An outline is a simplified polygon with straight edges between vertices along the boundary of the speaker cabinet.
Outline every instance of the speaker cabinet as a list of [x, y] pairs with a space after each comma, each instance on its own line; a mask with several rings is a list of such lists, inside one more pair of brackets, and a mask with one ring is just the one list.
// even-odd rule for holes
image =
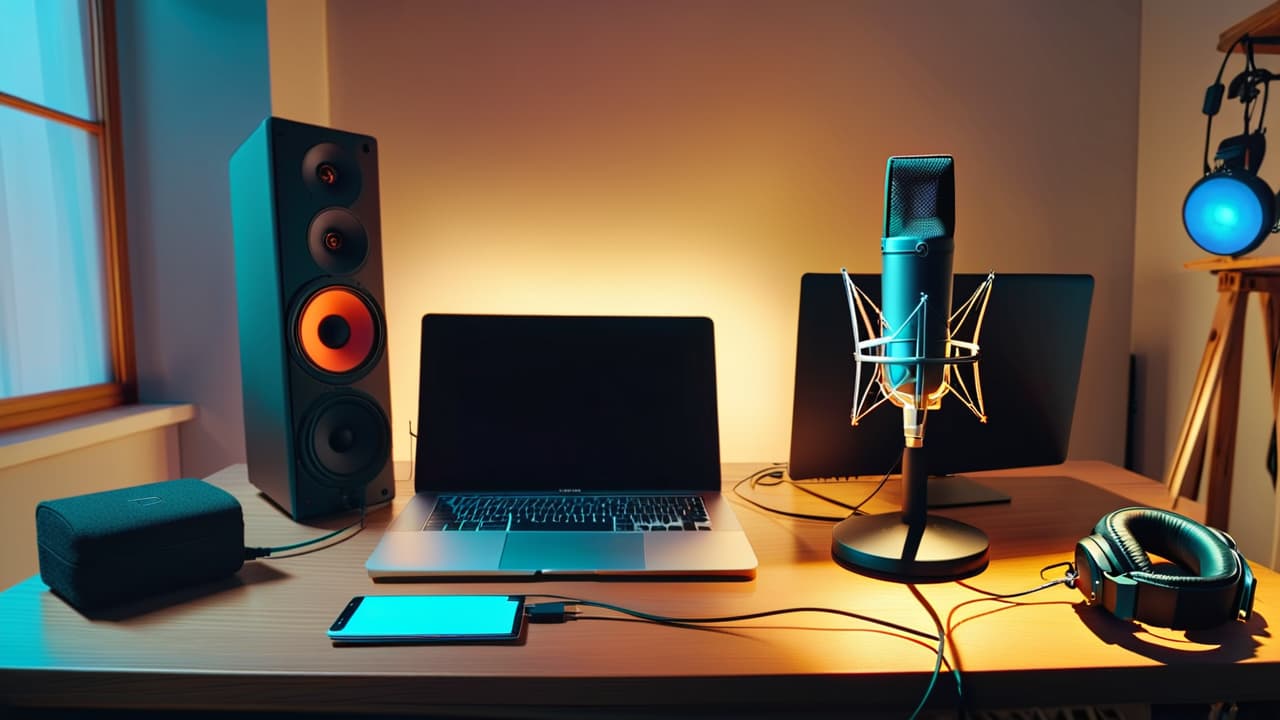
[[236, 151], [229, 162], [247, 459], [250, 482], [298, 520], [388, 500], [395, 494], [390, 454], [389, 391], [380, 232], [377, 150], [375, 138], [271, 117], [266, 119]]

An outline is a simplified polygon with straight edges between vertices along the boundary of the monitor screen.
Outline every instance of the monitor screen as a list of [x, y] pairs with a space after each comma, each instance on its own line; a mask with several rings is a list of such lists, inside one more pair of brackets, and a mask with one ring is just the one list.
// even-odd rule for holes
[[[927, 472], [932, 475], [1060, 463], [1066, 459], [1094, 284], [1091, 275], [996, 274], [982, 327], [979, 365], [987, 422], [983, 424], [957, 397], [943, 397], [941, 408], [927, 412], [923, 446]], [[904, 445], [901, 409], [886, 402], [851, 427], [850, 416], [855, 391], [854, 340], [845, 288], [840, 273], [810, 273], [803, 275], [800, 301], [789, 473], [795, 480], [885, 474], [895, 467]], [[955, 274], [952, 304], [964, 303], [987, 275]], [[878, 305], [882, 296], [879, 274], [850, 274], [850, 279]], [[875, 366], [863, 367], [863, 383]]]

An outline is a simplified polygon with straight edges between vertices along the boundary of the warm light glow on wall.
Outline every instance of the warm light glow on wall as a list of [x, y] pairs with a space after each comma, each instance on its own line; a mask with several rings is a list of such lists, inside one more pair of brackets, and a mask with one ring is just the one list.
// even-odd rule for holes
[[[416, 416], [420, 316], [427, 311], [710, 315], [716, 324], [722, 458], [733, 462], [787, 459], [800, 276], [807, 271], [878, 271], [884, 159], [893, 154], [948, 152], [957, 157], [956, 270], [1092, 272], [1099, 275], [1098, 304], [1129, 303], [1125, 227], [1131, 227], [1133, 183], [1124, 172], [1098, 175], [1092, 157], [1132, 157], [1134, 121], [1080, 112], [1077, 97], [1089, 97], [1093, 107], [1131, 107], [1135, 85], [1114, 69], [1130, 60], [1138, 23], [1130, 7], [1091, 6], [1089, 18], [1035, 2], [976, 8], [929, 3], [612, 3], [512, 2], [328, 4], [331, 123], [379, 137], [395, 457], [409, 458], [408, 425]], [[1082, 427], [1084, 456], [1119, 460], [1123, 418], [1124, 341], [1086, 357], [1080, 412], [1116, 420]], [[1104, 336], [1125, 336], [1123, 314], [1101, 314]], [[1058, 161], [1026, 164], [1051, 140]], [[911, 48], [891, 28], [913, 27]], [[1077, 42], [1081, 22], [1091, 29], [1091, 45]], [[1089, 207], [1089, 213], [1055, 213], [1062, 207]]]
[[[402, 441], [406, 419], [416, 418], [417, 320], [424, 312], [474, 312], [552, 314], [704, 315], [712, 318], [716, 325], [722, 439], [738, 438], [749, 447], [778, 447], [777, 439], [769, 437], [769, 423], [760, 423], [761, 405], [769, 404], [789, 419], [791, 350], [774, 344], [761, 328], [794, 321], [795, 306], [777, 304], [770, 283], [770, 254], [758, 250], [767, 241], [760, 229], [697, 217], [697, 208], [664, 206], [661, 196], [630, 199], [607, 192], [579, 193], [584, 209], [567, 208], [554, 194], [505, 202], [503, 216], [478, 207], [451, 207], [453, 213], [423, 214], [408, 223], [405, 235], [430, 241], [388, 245], [387, 281], [397, 435]], [[754, 395], [733, 390], [758, 384], [752, 376], [762, 372], [783, 381]], [[519, 362], [520, 348], [511, 347], [511, 362]], [[738, 449], [738, 457], [749, 456], [750, 450]]]

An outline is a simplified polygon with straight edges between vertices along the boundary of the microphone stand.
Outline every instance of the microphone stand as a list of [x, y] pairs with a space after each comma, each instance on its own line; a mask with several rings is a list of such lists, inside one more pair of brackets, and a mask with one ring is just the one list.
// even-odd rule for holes
[[[910, 583], [954, 581], [974, 576], [987, 568], [989, 540], [982, 530], [947, 517], [928, 514], [928, 472], [923, 440], [927, 404], [926, 389], [917, 381], [910, 392], [897, 393], [892, 401], [904, 410], [904, 448], [902, 466], [903, 505], [901, 512], [875, 515], [852, 515], [834, 525], [832, 539], [832, 557], [838, 564], [854, 572], [891, 581]], [[925, 363], [966, 364], [978, 361], [977, 328], [972, 342], [948, 341], [962, 352], [947, 352], [945, 358], [924, 358], [923, 316], [916, 325], [914, 345], [909, 357], [885, 358], [887, 342], [897, 342], [896, 337], [860, 341], [857, 317], [870, 324], [842, 268], [854, 333], [857, 363], [855, 387], [861, 388], [861, 362], [879, 362], [882, 386], [898, 387], [887, 378], [886, 365], [914, 366], [914, 378], [923, 378]], [[970, 299], [970, 303], [980, 297], [983, 309], [993, 275]], [[926, 312], [927, 295], [922, 292], [920, 303], [904, 325]], [[862, 412], [855, 400], [854, 425]]]
[[912, 526], [923, 526], [927, 520], [928, 503], [927, 498], [928, 485], [922, 446], [913, 446], [909, 445], [904, 448], [901, 471], [903, 494], [902, 522]]
[[928, 514], [927, 477], [923, 446], [908, 444], [904, 449], [902, 469], [904, 499], [902, 512], [873, 515], [851, 515], [833, 528], [832, 559], [848, 570], [880, 579], [906, 583], [946, 582], [968, 578], [980, 573], [987, 568], [989, 542], [985, 533], [976, 527], [946, 517]]

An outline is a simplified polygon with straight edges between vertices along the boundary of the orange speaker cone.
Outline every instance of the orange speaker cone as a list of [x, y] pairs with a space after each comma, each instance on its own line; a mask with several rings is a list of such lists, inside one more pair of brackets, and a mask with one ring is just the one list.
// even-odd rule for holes
[[299, 317], [298, 338], [303, 355], [317, 367], [329, 373], [340, 374], [349, 372], [357, 368], [368, 359], [375, 350], [376, 336], [376, 320], [365, 301], [354, 290], [335, 286], [322, 289], [312, 295], [306, 302]]

